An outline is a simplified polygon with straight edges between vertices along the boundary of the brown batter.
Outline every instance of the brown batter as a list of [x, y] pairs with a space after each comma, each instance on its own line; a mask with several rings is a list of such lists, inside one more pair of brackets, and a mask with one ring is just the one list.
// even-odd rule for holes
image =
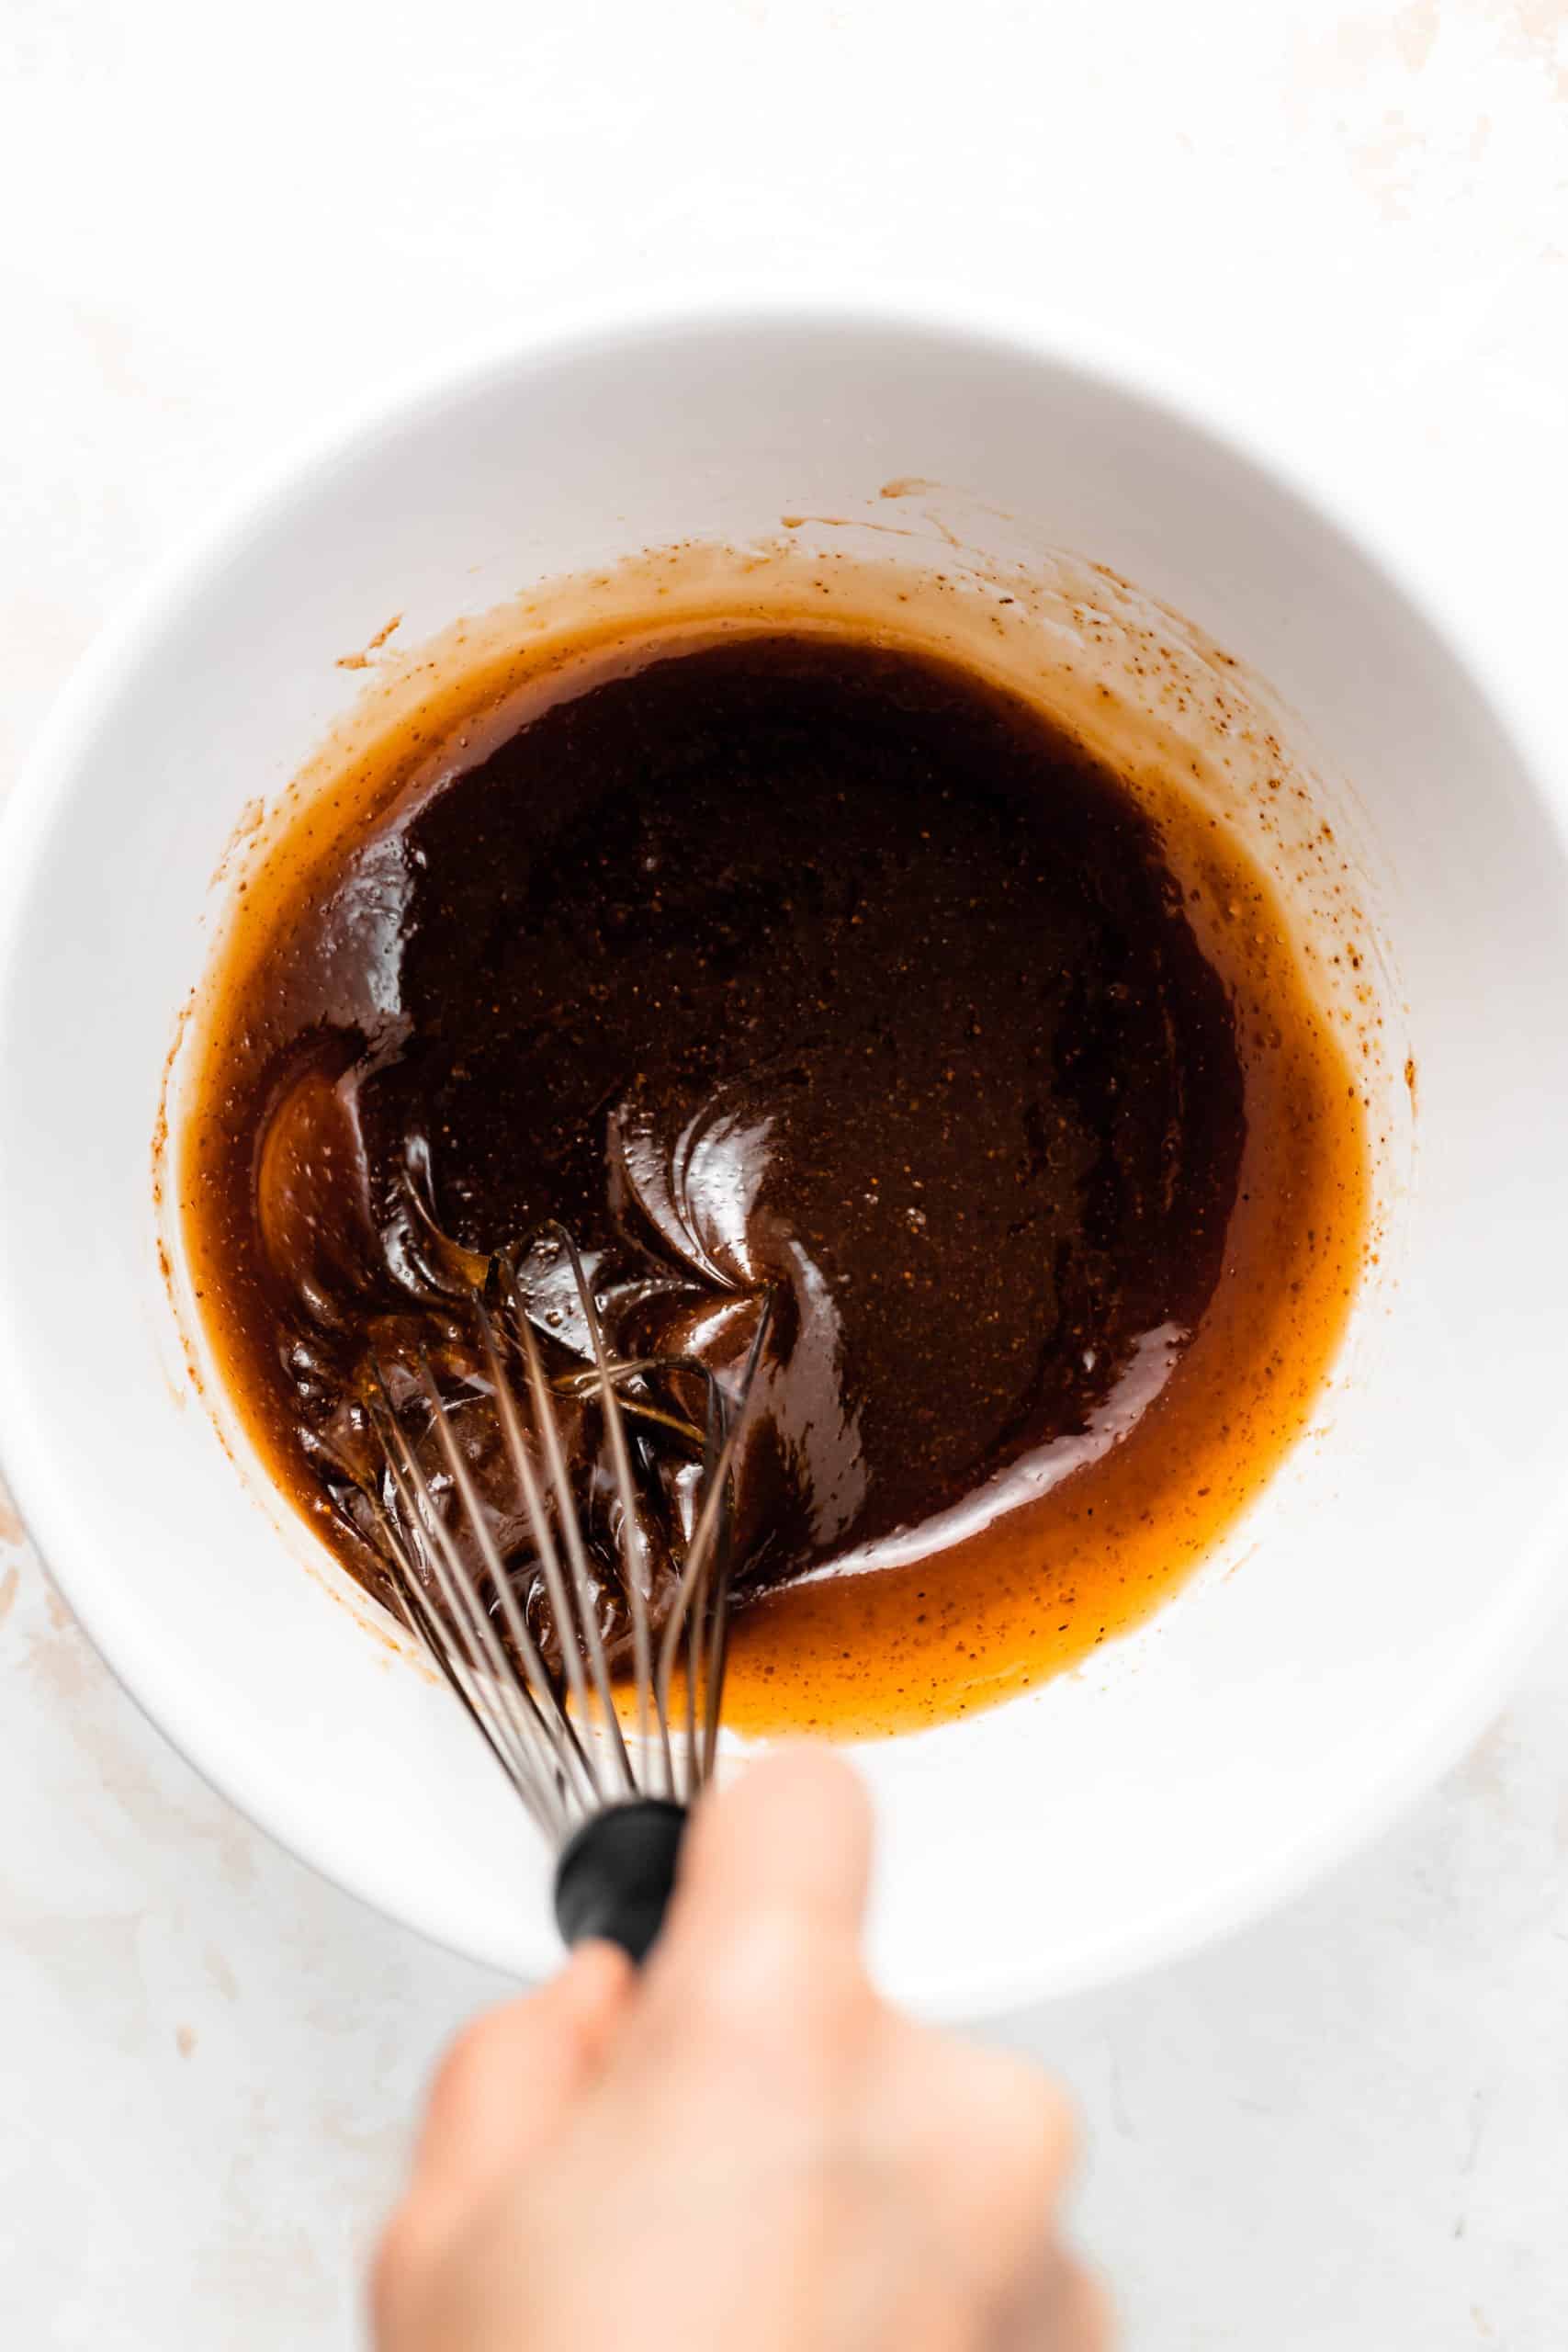
[[[376, 1579], [356, 1480], [375, 1473], [360, 1398], [374, 1357], [418, 1437], [419, 1396], [398, 1372], [428, 1350], [479, 1464], [536, 1623], [542, 1608], [521, 1518], [490, 1441], [482, 1378], [455, 1301], [482, 1258], [562, 1218], [584, 1250], [613, 1347], [626, 1355], [692, 1355], [731, 1381], [773, 1302], [737, 1509], [741, 1558], [730, 1719], [881, 1729], [1000, 1695], [1140, 1614], [1233, 1512], [1297, 1427], [1345, 1312], [1365, 1203], [1359, 1110], [1337, 1053], [1296, 984], [1280, 987], [1262, 1053], [1194, 934], [1157, 830], [1129, 792], [1023, 703], [931, 658], [830, 637], [774, 634], [681, 648], [532, 686], [431, 757], [378, 813], [273, 900], [215, 1023], [184, 1167], [186, 1232], [219, 1352], [272, 1467], [362, 1579]], [[549, 1242], [524, 1261], [534, 1320], [557, 1368], [587, 1352]], [[622, 1623], [590, 1416], [570, 1432], [611, 1635]], [[680, 1518], [679, 1466], [648, 1460], [656, 1614]]]

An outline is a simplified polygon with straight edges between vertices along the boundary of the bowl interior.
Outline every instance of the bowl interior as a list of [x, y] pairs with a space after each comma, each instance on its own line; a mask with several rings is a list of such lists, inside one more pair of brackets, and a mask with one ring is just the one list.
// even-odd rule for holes
[[969, 2012], [1099, 1980], [1168, 1954], [1257, 1908], [1379, 1820], [1472, 1730], [1541, 1611], [1561, 1542], [1568, 1426], [1551, 1359], [1568, 1305], [1559, 1206], [1568, 1100], [1564, 845], [1547, 800], [1463, 664], [1384, 571], [1267, 467], [1130, 383], [1025, 346], [918, 323], [823, 314], [688, 320], [580, 337], [515, 356], [424, 395], [293, 475], [146, 602], [74, 688], [9, 814], [0, 891], [0, 1446], [19, 1501], [67, 1593], [125, 1682], [197, 1765], [270, 1830], [358, 1894], [474, 1955], [531, 1973], [553, 1959], [543, 1854], [447, 1698], [389, 1645], [225, 1451], [194, 1382], [158, 1262], [150, 1144], [177, 1015], [210, 947], [213, 876], [243, 808], [276, 801], [362, 683], [336, 664], [397, 613], [409, 643], [546, 580], [691, 537], [740, 544], [777, 536], [781, 516], [866, 517], [890, 484], [918, 518], [911, 560], [936, 560], [923, 485], [962, 492], [971, 541], [1011, 560], [1023, 536], [1097, 560], [1208, 632], [1275, 689], [1348, 835], [1382, 959], [1371, 1000], [1378, 1114], [1398, 1125], [1407, 1048], [1419, 1102], [1414, 1153], [1389, 1160], [1387, 1241], [1324, 1418], [1242, 1532], [1156, 1621], [1078, 1673], [978, 1719], [864, 1751], [885, 1827], [873, 1939], [884, 1981], [919, 2005]]

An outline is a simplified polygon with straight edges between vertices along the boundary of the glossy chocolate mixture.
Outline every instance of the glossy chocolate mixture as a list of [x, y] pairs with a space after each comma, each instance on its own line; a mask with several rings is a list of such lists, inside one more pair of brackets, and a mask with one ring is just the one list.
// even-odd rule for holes
[[[457, 748], [299, 896], [254, 978], [221, 1099], [208, 1105], [200, 1213], [270, 1441], [358, 1574], [374, 1578], [360, 1481], [378, 1477], [364, 1416], [368, 1366], [380, 1366], [416, 1445], [431, 1442], [412, 1369], [422, 1347], [435, 1363], [536, 1623], [544, 1606], [460, 1297], [491, 1252], [520, 1247], [528, 1311], [558, 1374], [588, 1351], [549, 1220], [563, 1220], [583, 1250], [615, 1351], [696, 1360], [731, 1385], [771, 1301], [751, 1434], [739, 1467], [740, 1591], [750, 1596], [832, 1561], [918, 1556], [999, 1473], [1156, 1395], [1202, 1316], [1219, 1276], [1246, 1136], [1247, 1102], [1229, 993], [1198, 949], [1152, 826], [1122, 786], [1027, 707], [935, 661], [838, 639], [782, 635], [669, 653], [534, 713], [470, 766]], [[623, 1630], [596, 1408], [579, 1408], [569, 1432], [585, 1526], [603, 1566], [605, 1626]], [[677, 1555], [690, 1475], [679, 1453], [644, 1458], [654, 1612]], [[678, 1418], [700, 1408], [676, 1374], [663, 1398]]]

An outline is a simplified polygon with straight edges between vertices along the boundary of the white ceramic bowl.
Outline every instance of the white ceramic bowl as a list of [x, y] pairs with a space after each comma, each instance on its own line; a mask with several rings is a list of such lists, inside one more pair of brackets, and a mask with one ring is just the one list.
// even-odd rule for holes
[[289, 469], [155, 583], [79, 675], [6, 814], [0, 865], [0, 1438], [6, 1476], [47, 1560], [103, 1653], [164, 1731], [249, 1815], [344, 1885], [455, 1947], [527, 1973], [551, 1962], [544, 1858], [446, 1696], [375, 1641], [223, 1450], [192, 1390], [155, 1254], [149, 1144], [177, 1012], [207, 954], [210, 877], [243, 805], [275, 797], [343, 710], [357, 681], [333, 662], [397, 611], [411, 639], [540, 580], [671, 539], [775, 534], [781, 514], [858, 514], [893, 476], [959, 486], [980, 540], [1018, 527], [1102, 561], [1209, 632], [1276, 689], [1361, 863], [1388, 1048], [1403, 1023], [1419, 1069], [1420, 1121], [1382, 1171], [1389, 1260], [1369, 1286], [1325, 1419], [1244, 1532], [1152, 1624], [1080, 1673], [971, 1722], [865, 1751], [885, 1830], [873, 1945], [886, 1983], [919, 2006], [971, 2013], [1102, 1980], [1190, 1947], [1294, 1888], [1377, 1826], [1472, 1736], [1544, 1616], [1563, 1550], [1568, 1429], [1560, 1357], [1568, 1315], [1562, 1170], [1568, 1159], [1568, 871], [1559, 815], [1496, 699], [1405, 581], [1274, 460], [1128, 366], [1071, 347], [864, 309], [727, 311], [563, 331], [428, 385]]

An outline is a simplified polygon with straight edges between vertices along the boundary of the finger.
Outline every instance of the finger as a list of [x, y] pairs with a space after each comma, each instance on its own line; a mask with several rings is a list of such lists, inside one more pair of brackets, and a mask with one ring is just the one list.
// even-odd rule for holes
[[999, 2328], [997, 2352], [1038, 2352], [1047, 2345], [1053, 2352], [1111, 2352], [1114, 2335], [1111, 2303], [1100, 2278], [1073, 2256], [1058, 2252], [1043, 2269], [1032, 2291], [1022, 2294]]
[[547, 2143], [584, 2084], [593, 2078], [626, 2005], [633, 1973], [625, 1954], [607, 1943], [581, 1945], [554, 1980], [538, 1992], [483, 2015], [461, 2033], [446, 2055], [432, 2086], [409, 2201], [422, 2210], [423, 2235], [434, 2237], [473, 2208], [505, 2177]]
[[876, 2090], [867, 2104], [868, 2129], [887, 2158], [913, 2170], [926, 2211], [978, 2290], [1004, 2303], [1023, 2283], [1034, 2280], [1055, 2240], [1055, 2210], [1070, 2173], [1077, 2134], [1071, 2105], [1059, 2086], [1031, 2061], [1011, 2052], [959, 2041], [887, 2014], [875, 2066]]
[[1113, 2312], [1111, 2299], [1099, 2277], [1079, 2264], [1070, 2261], [1056, 2315], [1056, 2323], [1063, 2352], [1110, 2352], [1114, 2334]]
[[671, 1968], [705, 1946], [712, 1936], [752, 1916], [783, 1912], [849, 1939], [858, 1936], [864, 1909], [870, 1865], [871, 1819], [868, 1799], [859, 1777], [843, 1759], [826, 1747], [801, 1746], [780, 1749], [750, 1766], [731, 1787], [705, 1798], [689, 1833], [661, 1948]]
[[750, 1767], [730, 1788], [705, 1799], [693, 1821], [665, 1929], [649, 1961], [631, 2041], [663, 2064], [673, 2041], [720, 2070], [731, 2064], [736, 2039], [750, 2042], [755, 2065], [766, 2070], [770, 2049], [782, 2068], [795, 2052], [815, 2052], [827, 2064], [858, 2001], [867, 1998], [857, 1947], [869, 1876], [871, 1825], [868, 1801], [857, 1775], [827, 1748], [800, 1747], [778, 1751]]

